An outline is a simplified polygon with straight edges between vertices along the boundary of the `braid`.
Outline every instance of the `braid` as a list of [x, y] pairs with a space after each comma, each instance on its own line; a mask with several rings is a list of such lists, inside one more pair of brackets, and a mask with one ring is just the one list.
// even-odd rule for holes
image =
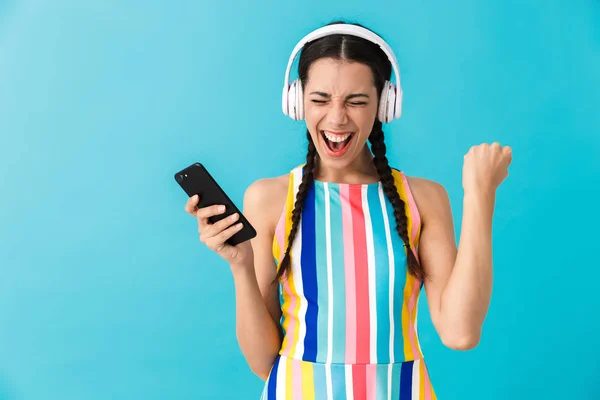
[[406, 249], [408, 266], [409, 272], [422, 282], [425, 277], [425, 272], [411, 249], [407, 226], [407, 218], [405, 210], [405, 203], [398, 194], [391, 168], [386, 157], [386, 146], [384, 142], [384, 135], [381, 122], [376, 120], [369, 139], [374, 157], [373, 161], [382, 183], [384, 192], [391, 203], [393, 207], [396, 221], [396, 229], [403, 241]]
[[297, 193], [294, 208], [292, 214], [292, 226], [289, 234], [287, 248], [279, 269], [276, 276], [275, 281], [279, 280], [281, 277], [289, 271], [291, 267], [290, 256], [290, 251], [294, 240], [297, 233], [304, 204], [308, 190], [312, 183], [314, 177], [315, 161], [317, 153], [316, 148], [308, 130], [306, 133], [308, 140], [308, 150], [302, 180]]

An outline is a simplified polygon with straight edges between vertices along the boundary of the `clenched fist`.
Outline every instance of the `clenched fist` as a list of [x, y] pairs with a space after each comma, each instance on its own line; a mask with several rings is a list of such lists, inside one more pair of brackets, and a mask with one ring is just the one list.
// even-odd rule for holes
[[493, 193], [508, 175], [508, 167], [512, 160], [512, 149], [508, 146], [502, 146], [497, 142], [490, 144], [485, 143], [472, 147], [464, 157], [463, 176], [463, 188], [465, 192], [478, 192]]

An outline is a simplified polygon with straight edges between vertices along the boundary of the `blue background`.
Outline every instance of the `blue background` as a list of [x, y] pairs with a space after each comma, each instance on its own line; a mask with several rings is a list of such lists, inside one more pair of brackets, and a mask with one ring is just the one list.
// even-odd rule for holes
[[444, 348], [432, 326], [423, 295], [419, 311], [420, 336], [439, 399], [600, 399], [598, 263], [598, 186], [600, 178], [600, 4], [597, 0], [480, 2], [463, 0], [435, 2], [361, 1], [250, 2], [0, 0], [0, 399], [258, 399], [263, 383], [249, 371], [235, 339], [234, 290], [228, 265], [198, 242], [196, 221], [184, 213], [185, 196], [173, 179], [174, 172], [198, 160], [204, 163], [238, 204], [247, 186], [260, 177], [282, 175], [303, 161], [306, 146], [303, 125], [282, 115], [280, 102], [284, 71], [290, 51], [302, 35], [338, 17], [360, 22], [380, 33], [398, 54], [405, 97], [403, 118], [385, 127], [391, 163], [408, 173], [441, 182], [450, 194], [458, 236], [462, 217], [462, 157], [473, 144], [498, 141], [514, 148], [510, 176], [499, 189], [494, 224], [494, 293], [480, 346], [466, 353]]

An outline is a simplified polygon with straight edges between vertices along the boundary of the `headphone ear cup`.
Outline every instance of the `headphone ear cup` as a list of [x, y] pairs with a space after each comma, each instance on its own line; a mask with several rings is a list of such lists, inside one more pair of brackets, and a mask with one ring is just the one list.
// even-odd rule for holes
[[396, 94], [395, 85], [391, 82], [388, 81], [388, 92], [387, 117], [387, 121], [385, 122], [391, 122], [395, 117], [395, 109], [397, 98], [396, 99]]
[[296, 92], [296, 103], [297, 111], [296, 120], [303, 120], [304, 118], [304, 113], [303, 92], [302, 83], [300, 79], [297, 79]]
[[400, 118], [402, 114], [402, 108], [403, 92], [401, 88], [397, 88], [396, 96], [395, 101], [397, 104], [398, 110], [398, 114], [394, 116], [397, 118]]
[[302, 83], [300, 79], [296, 79], [290, 86], [288, 94], [288, 114], [292, 119], [296, 120], [300, 120], [304, 119], [303, 100], [303, 96]]
[[378, 117], [379, 121], [383, 123], [388, 122], [387, 119], [388, 111], [387, 113], [388, 105], [388, 100], [389, 102], [388, 96], [389, 86], [387, 81], [386, 81], [383, 87], [382, 91], [380, 95], [380, 99], [378, 111]]
[[288, 116], [292, 118], [292, 119], [296, 119], [296, 87], [297, 81], [294, 81], [290, 86], [288, 92]]

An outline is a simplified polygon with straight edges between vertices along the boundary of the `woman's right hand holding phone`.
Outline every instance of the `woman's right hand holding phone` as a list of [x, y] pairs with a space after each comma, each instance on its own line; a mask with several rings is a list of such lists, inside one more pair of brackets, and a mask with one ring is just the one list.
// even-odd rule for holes
[[200, 208], [196, 207], [199, 201], [199, 195], [194, 195], [188, 199], [184, 210], [189, 214], [197, 218], [198, 224], [198, 231], [200, 235], [200, 241], [218, 254], [233, 267], [241, 268], [253, 265], [253, 252], [251, 244], [249, 240], [234, 246], [227, 244], [226, 241], [241, 229], [243, 223], [239, 222], [239, 215], [234, 214], [215, 223], [211, 224], [208, 219], [213, 216], [221, 214], [225, 211], [225, 207], [220, 205], [216, 205]]

